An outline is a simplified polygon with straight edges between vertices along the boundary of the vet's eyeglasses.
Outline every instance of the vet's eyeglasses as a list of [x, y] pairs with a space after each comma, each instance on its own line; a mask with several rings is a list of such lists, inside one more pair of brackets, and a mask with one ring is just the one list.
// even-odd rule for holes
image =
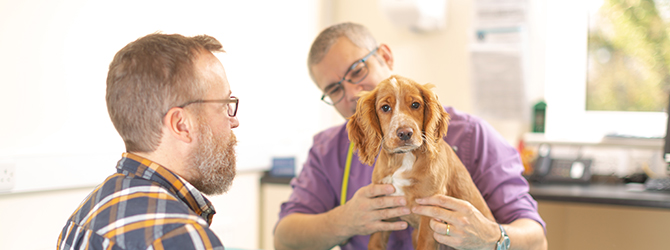
[[228, 99], [214, 100], [197, 100], [186, 102], [185, 104], [177, 106], [178, 107], [183, 108], [191, 104], [202, 103], [220, 103], [227, 104], [227, 113], [229, 117], [235, 117], [238, 109], [239, 103], [239, 98], [232, 96]]
[[334, 105], [340, 102], [344, 97], [344, 88], [342, 84], [345, 81], [349, 82], [353, 84], [357, 84], [364, 80], [370, 71], [366, 62], [370, 56], [376, 53], [379, 47], [377, 47], [367, 54], [367, 55], [353, 63], [348, 69], [343, 77], [339, 82], [328, 85], [324, 90], [321, 100], [330, 105]]

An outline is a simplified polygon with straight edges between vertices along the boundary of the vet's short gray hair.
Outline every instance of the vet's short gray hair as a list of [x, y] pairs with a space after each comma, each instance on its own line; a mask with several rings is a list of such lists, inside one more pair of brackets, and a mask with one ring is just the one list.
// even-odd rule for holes
[[315, 80], [311, 67], [321, 62], [332, 46], [337, 40], [339, 38], [343, 36], [350, 40], [355, 46], [371, 51], [376, 48], [377, 42], [368, 29], [364, 26], [359, 24], [349, 22], [345, 22], [330, 26], [321, 32], [315, 39], [310, 49], [307, 64], [310, 76], [314, 82]]

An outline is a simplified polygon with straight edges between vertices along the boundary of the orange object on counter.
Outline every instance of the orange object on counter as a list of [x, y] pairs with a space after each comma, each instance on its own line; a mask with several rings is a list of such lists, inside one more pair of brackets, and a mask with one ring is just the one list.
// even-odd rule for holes
[[523, 140], [519, 140], [518, 146], [517, 147], [517, 151], [519, 152], [522, 163], [524, 167], [524, 170], [523, 175], [527, 176], [532, 174], [534, 169], [533, 164], [537, 155], [536, 151], [532, 148], [525, 147], [525, 144]]

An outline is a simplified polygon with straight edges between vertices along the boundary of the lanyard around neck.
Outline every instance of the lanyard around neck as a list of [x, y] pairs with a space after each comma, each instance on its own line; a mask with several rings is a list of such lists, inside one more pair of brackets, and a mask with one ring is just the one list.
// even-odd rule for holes
[[346, 162], [345, 167], [342, 183], [340, 205], [344, 205], [346, 201], [347, 197], [347, 193], [348, 183], [353, 153], [354, 146], [353, 148], [353, 142], [351, 142], [349, 146]]

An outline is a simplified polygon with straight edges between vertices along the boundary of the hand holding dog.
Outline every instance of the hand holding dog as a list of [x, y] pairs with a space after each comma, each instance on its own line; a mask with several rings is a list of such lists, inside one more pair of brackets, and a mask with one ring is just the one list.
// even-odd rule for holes
[[[486, 217], [470, 203], [464, 200], [438, 194], [430, 197], [415, 200], [420, 205], [412, 208], [412, 212], [418, 214], [431, 217], [430, 227], [434, 232], [434, 239], [440, 243], [446, 245], [459, 249], [493, 249], [500, 236], [500, 231], [497, 224]], [[447, 224], [449, 224], [449, 232], [447, 236]]]
[[357, 235], [366, 235], [380, 231], [389, 231], [404, 230], [407, 226], [407, 222], [402, 221], [390, 222], [384, 222], [383, 220], [397, 217], [411, 213], [410, 209], [405, 206], [407, 203], [404, 197], [400, 196], [387, 196], [395, 192], [394, 186], [386, 184], [370, 184], [357, 190], [353, 197], [342, 206], [338, 207], [332, 221], [345, 229], [345, 233], [350, 236]]

